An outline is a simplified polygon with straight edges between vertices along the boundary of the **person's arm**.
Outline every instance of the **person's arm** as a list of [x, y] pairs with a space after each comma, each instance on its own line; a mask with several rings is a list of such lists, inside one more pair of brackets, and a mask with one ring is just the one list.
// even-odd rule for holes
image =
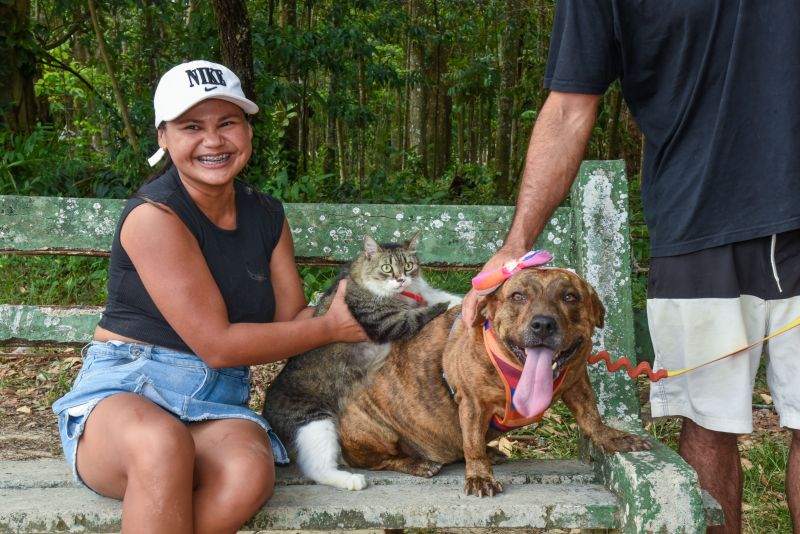
[[293, 242], [288, 222], [284, 220], [281, 235], [271, 258], [270, 265], [271, 281], [276, 298], [276, 308], [274, 321], [278, 322], [310, 317], [313, 309], [306, 306], [305, 296], [302, 289], [302, 281], [298, 272], [294, 256]]
[[[481, 273], [499, 268], [509, 261], [520, 257], [530, 250], [553, 212], [566, 196], [577, 173], [596, 119], [600, 96], [572, 93], [551, 92], [544, 104], [534, 126], [528, 148], [512, 225], [503, 245], [484, 266]], [[462, 306], [462, 318], [467, 325], [473, 324], [476, 318], [478, 297], [473, 290], [465, 296]]]
[[143, 204], [132, 211], [125, 220], [121, 232], [121, 242], [137, 270], [148, 293], [166, 320], [196, 354], [212, 367], [226, 367], [257, 364], [280, 360], [329, 343], [363, 341], [367, 339], [357, 322], [351, 316], [343, 299], [345, 286], [341, 284], [329, 311], [322, 317], [307, 317], [302, 290], [294, 262], [291, 235], [285, 227], [270, 263], [276, 298], [276, 322], [263, 324], [255, 323], [229, 323], [226, 306], [194, 236], [173, 212], [148, 204]]

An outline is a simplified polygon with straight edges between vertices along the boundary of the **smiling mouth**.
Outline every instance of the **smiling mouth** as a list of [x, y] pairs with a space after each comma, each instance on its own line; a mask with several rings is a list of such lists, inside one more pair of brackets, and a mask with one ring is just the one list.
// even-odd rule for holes
[[[573, 345], [566, 349], [558, 352], [554, 355], [552, 364], [553, 380], [555, 380], [559, 377], [574, 355], [576, 354], [583, 343], [583, 339], [581, 336]], [[520, 362], [524, 365], [527, 358], [524, 348], [516, 345], [510, 344], [510, 347]], [[537, 347], [528, 347], [532, 349]]]
[[229, 154], [220, 154], [218, 155], [211, 155], [201, 156], [197, 158], [201, 163], [212, 164], [218, 164], [226, 162], [230, 159], [231, 155]]

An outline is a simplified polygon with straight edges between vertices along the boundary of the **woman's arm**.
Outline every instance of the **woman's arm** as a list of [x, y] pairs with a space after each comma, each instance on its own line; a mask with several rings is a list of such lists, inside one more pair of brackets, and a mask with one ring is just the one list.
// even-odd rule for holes
[[291, 234], [284, 228], [270, 264], [276, 292], [276, 322], [264, 324], [252, 323], [229, 323], [225, 304], [194, 236], [174, 213], [149, 204], [143, 204], [132, 210], [123, 224], [120, 237], [122, 244], [135, 266], [148, 293], [166, 320], [196, 354], [212, 367], [226, 367], [264, 363], [283, 359], [329, 343], [364, 341], [368, 339], [349, 313], [343, 299], [344, 287], [340, 287], [329, 311], [324, 316], [293, 319], [302, 313], [305, 303], [294, 261]]
[[306, 308], [306, 302], [301, 279], [298, 272], [294, 256], [293, 242], [288, 222], [284, 220], [283, 228], [278, 243], [273, 251], [270, 263], [270, 278], [276, 298], [275, 322], [287, 321], [297, 318], [298, 314]]

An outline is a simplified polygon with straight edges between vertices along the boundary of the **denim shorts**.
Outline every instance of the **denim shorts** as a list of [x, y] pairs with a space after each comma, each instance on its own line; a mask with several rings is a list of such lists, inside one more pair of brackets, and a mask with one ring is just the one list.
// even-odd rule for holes
[[54, 403], [52, 408], [58, 417], [59, 432], [64, 452], [77, 484], [85, 486], [78, 475], [76, 467], [77, 446], [87, 418], [100, 401], [115, 394], [134, 393], [143, 396], [166, 410], [185, 423], [221, 419], [245, 419], [258, 424], [269, 435], [275, 462], [281, 464], [289, 462], [285, 448], [266, 420], [248, 407], [251, 373], [249, 367], [241, 367], [212, 369], [201, 359], [195, 355], [157, 346], [112, 341], [104, 342], [95, 341], [83, 348], [83, 364], [69, 392]]

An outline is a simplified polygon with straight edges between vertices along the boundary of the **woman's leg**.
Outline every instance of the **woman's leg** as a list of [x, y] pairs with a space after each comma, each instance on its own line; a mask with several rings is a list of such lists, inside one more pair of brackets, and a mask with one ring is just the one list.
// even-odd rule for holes
[[275, 470], [270, 441], [263, 429], [255, 423], [240, 419], [223, 419], [190, 424], [189, 428], [194, 438], [196, 455], [195, 469], [194, 517], [195, 533], [234, 533], [256, 513], [272, 494], [275, 477]]
[[104, 495], [123, 500], [123, 517], [122, 532], [140, 532], [174, 534], [193, 532], [192, 495], [195, 459], [195, 444], [187, 427], [173, 416], [150, 401], [136, 394], [125, 393], [112, 396], [100, 402], [88, 418], [77, 451], [77, 470], [83, 481], [94, 490]]

